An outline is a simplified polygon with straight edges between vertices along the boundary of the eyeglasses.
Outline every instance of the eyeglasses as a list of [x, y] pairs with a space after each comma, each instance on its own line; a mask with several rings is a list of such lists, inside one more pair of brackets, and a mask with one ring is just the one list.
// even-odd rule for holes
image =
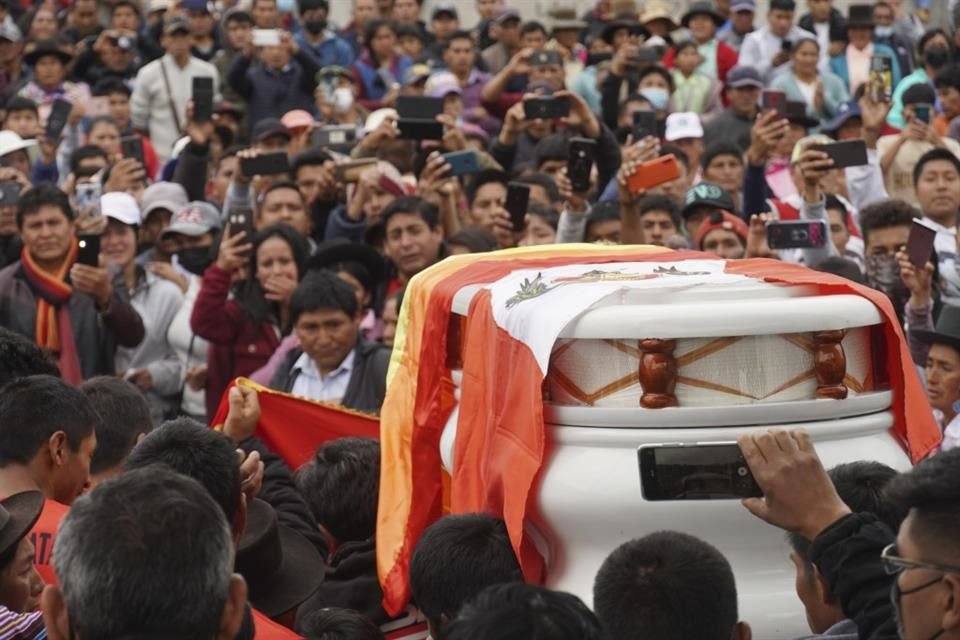
[[896, 544], [894, 543], [885, 547], [881, 553], [881, 559], [885, 572], [889, 575], [896, 575], [906, 570], [919, 569], [926, 569], [945, 573], [960, 574], [960, 567], [955, 567], [906, 559], [896, 555], [897, 551]]

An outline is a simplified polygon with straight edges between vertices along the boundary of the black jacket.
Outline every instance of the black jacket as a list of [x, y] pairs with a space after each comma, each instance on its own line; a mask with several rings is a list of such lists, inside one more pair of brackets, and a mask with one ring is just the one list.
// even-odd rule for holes
[[836, 522], [818, 536], [811, 547], [810, 558], [827, 581], [834, 596], [839, 599], [844, 614], [856, 623], [861, 640], [898, 640], [898, 635], [891, 595], [892, 586], [896, 577], [885, 573], [880, 558], [882, 549], [896, 539], [894, 533], [871, 513], [859, 513], [846, 516]]
[[[830, 31], [834, 34], [845, 33], [846, 23], [846, 19], [839, 10], [832, 8], [829, 21], [830, 25]], [[801, 17], [798, 23], [799, 27], [812, 33], [816, 33], [812, 14], [808, 13]]]
[[[381, 344], [367, 342], [360, 340], [354, 350], [355, 359], [346, 391], [341, 403], [344, 407], [364, 412], [379, 414], [385, 395], [386, 375], [391, 353], [391, 349]], [[293, 365], [303, 353], [302, 349], [298, 348], [291, 351], [279, 366], [270, 383], [271, 388], [286, 392], [291, 392], [299, 372], [293, 370]]]

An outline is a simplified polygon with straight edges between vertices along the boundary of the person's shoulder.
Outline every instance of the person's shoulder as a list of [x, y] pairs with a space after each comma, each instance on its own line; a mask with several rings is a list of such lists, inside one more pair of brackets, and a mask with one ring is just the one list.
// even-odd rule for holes
[[216, 77], [219, 75], [219, 72], [214, 64], [196, 57], [197, 56], [191, 56], [191, 66], [195, 67], [197, 70], [205, 72]]

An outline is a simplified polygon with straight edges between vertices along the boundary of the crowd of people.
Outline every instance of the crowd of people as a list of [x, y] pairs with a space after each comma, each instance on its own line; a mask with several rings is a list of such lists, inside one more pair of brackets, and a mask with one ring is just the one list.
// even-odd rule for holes
[[[815, 638], [960, 638], [960, 262], [960, 10], [953, 24], [929, 24], [927, 11], [893, 0], [835, 8], [830, 0], [771, 0], [761, 16], [752, 0], [696, 0], [683, 9], [663, 0], [599, 0], [585, 15], [559, 4], [544, 15], [525, 15], [500, 0], [476, 0], [477, 25], [462, 22], [463, 4], [414, 0], [351, 0], [349, 24], [333, 25], [328, 0], [1, 0], [0, 5], [0, 440], [0, 618], [0, 638], [382, 638], [421, 627], [435, 639], [606, 638], [749, 639], [730, 565], [718, 550], [693, 536], [667, 530], [628, 542], [610, 553], [595, 578], [593, 612], [576, 597], [525, 584], [503, 521], [488, 514], [450, 515], [432, 524], [419, 541], [410, 565], [411, 607], [398, 619], [382, 609], [375, 546], [381, 451], [377, 441], [356, 437], [328, 441], [300, 469], [293, 469], [254, 434], [261, 410], [256, 390], [230, 382], [244, 376], [263, 386], [369, 414], [379, 414], [407, 281], [450, 255], [556, 243], [648, 244], [705, 252], [719, 259], [772, 258], [835, 274], [885, 293], [899, 317], [944, 440], [939, 452], [904, 474], [870, 460], [824, 470], [806, 433], [780, 431], [741, 437], [740, 446], [765, 496], [744, 501], [750, 513], [789, 533], [799, 595]], [[785, 222], [820, 224], [827, 242], [771, 249], [767, 226]], [[834, 141], [861, 145], [865, 159], [842, 163], [828, 150]], [[933, 236], [929, 257], [907, 249], [918, 225]], [[230, 409], [223, 424], [208, 428], [223, 400]]]

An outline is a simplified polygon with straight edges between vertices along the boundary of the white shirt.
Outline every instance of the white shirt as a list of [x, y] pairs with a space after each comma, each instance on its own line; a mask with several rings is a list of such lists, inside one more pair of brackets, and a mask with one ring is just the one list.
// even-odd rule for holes
[[[738, 65], [749, 66], [755, 68], [767, 84], [777, 75], [789, 68], [789, 61], [773, 69], [772, 64], [773, 58], [781, 51], [784, 39], [772, 33], [768, 25], [747, 35], [740, 50]], [[801, 39], [808, 38], [817, 38], [814, 34], [793, 25], [786, 39], [794, 43]]]
[[941, 292], [941, 298], [944, 303], [954, 306], [960, 306], [960, 275], [957, 271], [957, 260], [956, 229], [952, 227], [944, 227], [926, 216], [923, 221], [929, 226], [937, 230], [934, 244], [934, 248], [937, 253]]
[[943, 425], [943, 414], [938, 410], [934, 409], [934, 414], [936, 419], [941, 425], [943, 429], [943, 439], [940, 447], [940, 451], [947, 451], [954, 448], [960, 447], [960, 415], [955, 416], [948, 425]]
[[[220, 79], [216, 66], [191, 56], [185, 68], [180, 68], [168, 53], [141, 68], [137, 75], [131, 100], [131, 118], [134, 128], [149, 130], [151, 141], [161, 163], [169, 159], [174, 144], [182, 135], [177, 123], [178, 118], [180, 127], [186, 127], [186, 106], [192, 94], [192, 78], [197, 77], [209, 77], [214, 79], [214, 101], [220, 101], [219, 85]], [[167, 91], [163, 73], [165, 68], [171, 91]], [[175, 120], [171, 106], [171, 98], [178, 115]]]
[[206, 413], [205, 389], [195, 390], [183, 383], [187, 370], [196, 367], [206, 367], [208, 344], [206, 340], [194, 334], [190, 325], [190, 318], [201, 286], [201, 278], [191, 273], [188, 277], [189, 283], [182, 306], [171, 322], [167, 334], [167, 341], [180, 358], [183, 374], [181, 381], [183, 388], [183, 395], [181, 407], [189, 416], [205, 417]]
[[293, 370], [298, 373], [291, 390], [292, 394], [314, 400], [341, 404], [346, 392], [351, 376], [355, 358], [354, 350], [351, 350], [338, 367], [325, 376], [321, 375], [314, 361], [304, 352], [293, 365]]

